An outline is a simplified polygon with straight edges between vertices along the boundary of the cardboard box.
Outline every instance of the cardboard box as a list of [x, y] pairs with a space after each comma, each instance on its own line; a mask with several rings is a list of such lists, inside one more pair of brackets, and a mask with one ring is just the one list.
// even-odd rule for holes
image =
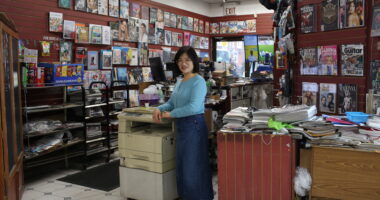
[[44, 67], [45, 69], [45, 83], [48, 83], [60, 85], [73, 85], [82, 84], [83, 82], [84, 68], [83, 64], [57, 64], [43, 63], [39, 63], [38, 67]]

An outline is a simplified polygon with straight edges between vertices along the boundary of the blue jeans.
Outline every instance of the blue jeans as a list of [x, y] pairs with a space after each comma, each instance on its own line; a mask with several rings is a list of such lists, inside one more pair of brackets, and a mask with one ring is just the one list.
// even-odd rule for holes
[[175, 119], [177, 136], [176, 137], [176, 169], [177, 191], [180, 197], [185, 200], [213, 200], [213, 192], [211, 176], [211, 171], [209, 162], [208, 147], [208, 131], [203, 114], [199, 114]]

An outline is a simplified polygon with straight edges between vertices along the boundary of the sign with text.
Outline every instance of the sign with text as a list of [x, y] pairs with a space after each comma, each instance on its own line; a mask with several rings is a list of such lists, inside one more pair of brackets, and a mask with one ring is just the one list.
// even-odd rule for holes
[[224, 10], [224, 14], [225, 16], [232, 15], [236, 15], [236, 8], [234, 7], [225, 7]]

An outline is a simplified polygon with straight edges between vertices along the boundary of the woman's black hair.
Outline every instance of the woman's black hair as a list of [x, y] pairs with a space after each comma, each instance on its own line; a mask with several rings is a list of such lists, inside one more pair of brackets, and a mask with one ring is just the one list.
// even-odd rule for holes
[[179, 59], [179, 57], [185, 53], [189, 56], [188, 57], [192, 60], [194, 66], [192, 72], [194, 73], [198, 73], [199, 71], [199, 60], [196, 52], [194, 48], [190, 46], [182, 46], [177, 52], [174, 59], [175, 65], [178, 69], [179, 71], [179, 67], [177, 63]]

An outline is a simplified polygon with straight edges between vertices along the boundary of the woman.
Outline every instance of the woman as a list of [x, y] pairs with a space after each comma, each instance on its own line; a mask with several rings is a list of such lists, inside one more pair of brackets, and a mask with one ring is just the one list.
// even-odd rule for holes
[[176, 125], [176, 163], [177, 185], [177, 191], [180, 197], [185, 200], [209, 200], [213, 199], [213, 193], [208, 154], [208, 132], [204, 117], [204, 104], [206, 93], [206, 85], [205, 81], [201, 76], [197, 74], [199, 70], [198, 56], [193, 48], [188, 46], [184, 46], [175, 54], [175, 63], [184, 76], [183, 80], [178, 82], [168, 102], [158, 107], [153, 114], [153, 121], [158, 122], [163, 118], [174, 118]]

